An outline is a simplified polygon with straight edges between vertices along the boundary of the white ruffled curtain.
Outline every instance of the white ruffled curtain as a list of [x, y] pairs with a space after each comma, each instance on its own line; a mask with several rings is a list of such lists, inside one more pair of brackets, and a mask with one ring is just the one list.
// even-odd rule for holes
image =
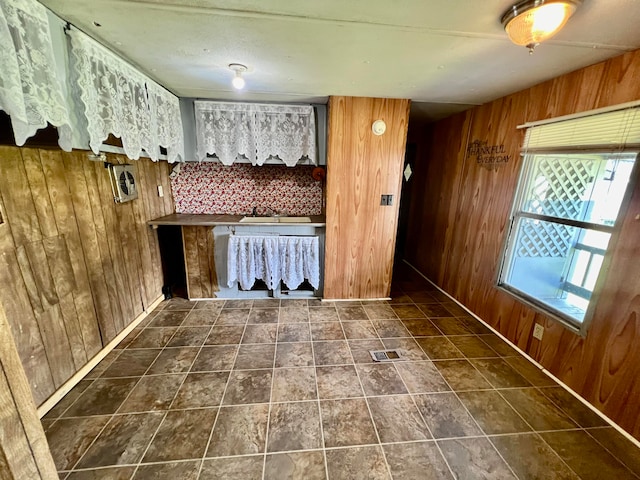
[[267, 159], [277, 157], [288, 166], [294, 166], [301, 160], [306, 158], [316, 163], [316, 138], [315, 115], [312, 106], [254, 104], [203, 101], [194, 102], [195, 110], [197, 145], [197, 155], [200, 160], [206, 159], [208, 155], [214, 155], [226, 166], [245, 156], [253, 165], [263, 165]]
[[215, 155], [225, 165], [231, 165], [239, 157], [244, 156], [254, 164], [256, 148], [255, 141], [255, 129], [254, 112], [247, 108], [247, 104], [218, 102], [195, 101], [194, 105], [196, 124], [197, 148], [197, 155], [200, 160], [206, 159], [208, 154]]
[[256, 105], [254, 108], [256, 112], [256, 136], [257, 164], [261, 165], [271, 157], [277, 157], [290, 167], [294, 166], [304, 157], [315, 161], [316, 143], [315, 118], [312, 106], [266, 105]]
[[152, 130], [157, 136], [155, 142], [156, 145], [161, 146], [167, 149], [167, 158], [170, 164], [184, 158], [184, 136], [178, 97], [172, 94], [162, 87], [152, 82], [148, 82], [147, 87], [149, 103], [153, 125]]
[[82, 115], [85, 119], [90, 140], [89, 144], [94, 153], [98, 153], [103, 142], [112, 134], [121, 139], [125, 154], [132, 159], [138, 159], [144, 150], [155, 162], [159, 157], [159, 145], [168, 149], [168, 161], [172, 162], [184, 156], [183, 134], [178, 99], [101, 45], [83, 33], [75, 30], [68, 31], [70, 38], [73, 82], [82, 102]]
[[45, 128], [48, 122], [58, 128], [60, 147], [67, 151], [71, 151], [72, 133], [67, 106], [60, 82], [55, 73], [55, 63], [46, 9], [35, 0], [0, 0], [0, 108], [10, 115], [17, 146], [22, 146], [38, 129]]
[[276, 289], [282, 280], [291, 289], [297, 289], [306, 278], [312, 287], [319, 288], [320, 278], [319, 247], [319, 240], [317, 236], [230, 235], [227, 253], [227, 269], [228, 281], [227, 286], [232, 288], [237, 281], [244, 290], [250, 290], [256, 279], [262, 280], [270, 290]]

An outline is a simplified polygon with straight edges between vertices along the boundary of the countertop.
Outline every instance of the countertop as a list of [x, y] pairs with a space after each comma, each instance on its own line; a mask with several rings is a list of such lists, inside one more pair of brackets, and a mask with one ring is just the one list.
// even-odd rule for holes
[[326, 226], [324, 215], [309, 216], [311, 219], [311, 223], [296, 223], [262, 222], [240, 222], [244, 215], [222, 215], [200, 214], [171, 214], [148, 221], [147, 224], [153, 226], [165, 225], [186, 226], [207, 226], [230, 225], [253, 226], [257, 225], [300, 226], [305, 226], [322, 227]]

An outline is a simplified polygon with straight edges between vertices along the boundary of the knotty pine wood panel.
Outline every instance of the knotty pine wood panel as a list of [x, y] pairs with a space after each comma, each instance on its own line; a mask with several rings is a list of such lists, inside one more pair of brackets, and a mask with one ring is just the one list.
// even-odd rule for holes
[[219, 291], [217, 276], [214, 258], [214, 246], [213, 227], [209, 226], [182, 226], [182, 232], [185, 261], [185, 266], [187, 281], [187, 290], [188, 298], [215, 298], [215, 292]]
[[[37, 404], [41, 404], [48, 397], [161, 294], [162, 278], [154, 275], [161, 270], [159, 254], [153, 255], [158, 249], [155, 233], [145, 223], [173, 206], [170, 189], [165, 189], [165, 199], [157, 196], [156, 184], [167, 184], [169, 170], [166, 163], [154, 163], [147, 159], [131, 162], [134, 166], [143, 165], [152, 182], [139, 182], [140, 199], [119, 206], [114, 203], [107, 171], [101, 162], [89, 162], [86, 152], [65, 152], [0, 146], [0, 206], [5, 222], [0, 225], [0, 280], [5, 288], [0, 290], [0, 302], [7, 312], [17, 348]], [[124, 163], [126, 159], [108, 154], [111, 163]]]
[[[329, 124], [328, 137], [325, 275], [324, 297], [330, 299], [367, 298], [381, 298], [389, 296], [391, 283], [403, 164], [406, 142], [409, 101], [401, 99], [382, 99], [347, 97], [331, 97], [329, 104]], [[388, 126], [383, 136], [373, 135], [371, 124], [378, 119], [384, 120]], [[381, 194], [393, 194], [393, 206], [380, 206]]]
[[[421, 213], [419, 208], [414, 208], [410, 226], [411, 250], [407, 254], [408, 259], [446, 290], [495, 327], [578, 393], [636, 437], [640, 438], [640, 387], [638, 381], [640, 370], [640, 248], [638, 243], [640, 222], [634, 218], [640, 213], [640, 181], [636, 180], [630, 207], [622, 212], [616, 227], [616, 242], [612, 241], [611, 265], [586, 338], [582, 338], [495, 287], [496, 275], [520, 168], [518, 149], [522, 140], [522, 132], [516, 129], [518, 124], [623, 103], [640, 99], [640, 50], [560, 77], [460, 114], [471, 117], [470, 132], [465, 132], [461, 118], [442, 120], [420, 134], [431, 140], [422, 159], [428, 166], [416, 169], [416, 174], [430, 176], [439, 171], [442, 183], [436, 178], [420, 179], [430, 185], [419, 198], [411, 199], [424, 205], [436, 204], [448, 196], [457, 213], [452, 217], [448, 208]], [[503, 144], [514, 157], [494, 173], [473, 165], [466, 156], [466, 144], [474, 139], [487, 140], [490, 144]], [[531, 338], [534, 323], [541, 323], [546, 328], [541, 342]], [[426, 253], [415, 248], [420, 243], [436, 247]], [[454, 139], [444, 147], [437, 139]], [[419, 227], [428, 220], [434, 229]], [[426, 216], [435, 211], [435, 217]]]

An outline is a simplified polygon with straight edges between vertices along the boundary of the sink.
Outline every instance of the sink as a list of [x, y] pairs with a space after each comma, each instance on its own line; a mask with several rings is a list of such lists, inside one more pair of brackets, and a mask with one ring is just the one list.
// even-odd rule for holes
[[311, 218], [307, 216], [287, 216], [285, 217], [279, 217], [279, 222], [282, 223], [311, 223]]
[[311, 218], [307, 216], [297, 216], [275, 217], [261, 217], [245, 216], [239, 220], [239, 223], [311, 223]]
[[276, 217], [261, 217], [245, 216], [239, 220], [239, 223], [278, 223], [278, 218]]

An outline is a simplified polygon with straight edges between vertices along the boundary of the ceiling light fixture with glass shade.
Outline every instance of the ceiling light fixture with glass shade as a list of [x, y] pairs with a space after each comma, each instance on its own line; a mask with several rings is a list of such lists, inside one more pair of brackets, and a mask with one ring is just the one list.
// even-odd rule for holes
[[507, 34], [512, 42], [518, 45], [527, 47], [531, 55], [536, 46], [552, 37], [560, 31], [582, 2], [582, 0], [525, 0], [510, 7], [502, 16], [501, 22]]
[[245, 80], [242, 74], [247, 71], [247, 67], [244, 65], [236, 63], [228, 64], [229, 69], [235, 72], [235, 76], [232, 80], [232, 84], [235, 89], [240, 90], [244, 88], [245, 84]]

